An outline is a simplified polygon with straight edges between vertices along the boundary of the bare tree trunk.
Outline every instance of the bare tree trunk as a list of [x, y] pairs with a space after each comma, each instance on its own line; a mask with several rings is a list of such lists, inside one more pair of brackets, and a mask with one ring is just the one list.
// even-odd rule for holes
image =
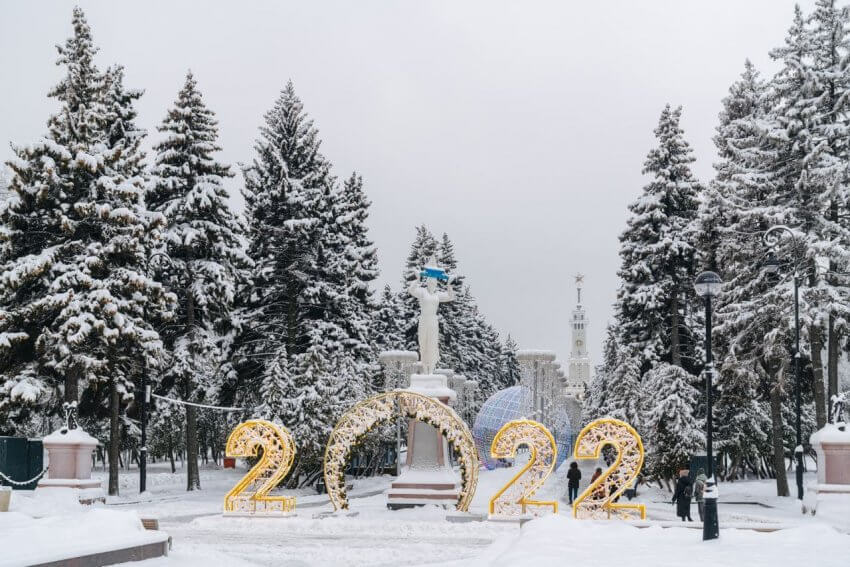
[[811, 358], [813, 377], [813, 392], [815, 404], [817, 429], [820, 429], [826, 424], [827, 414], [824, 391], [823, 368], [822, 354], [823, 344], [822, 332], [818, 325], [810, 325]]
[[64, 397], [64, 402], [76, 402], [79, 400], [78, 389], [79, 381], [81, 372], [78, 366], [73, 365], [65, 375], [65, 379], [64, 384], [65, 388]]
[[770, 404], [772, 427], [773, 467], [775, 474], [777, 490], [777, 496], [790, 496], [787, 478], [784, 465], [784, 456], [785, 454], [783, 436], [783, 422], [781, 412], [781, 396], [782, 390], [781, 383], [784, 379], [780, 370], [774, 384], [770, 389]]
[[680, 339], [679, 326], [680, 322], [678, 289], [673, 291], [670, 305], [671, 313], [671, 362], [673, 365], [681, 367]]
[[[832, 396], [837, 395], [838, 391], [838, 361], [840, 350], [839, 340], [840, 340], [839, 334], [835, 328], [835, 323], [834, 316], [830, 315], [828, 322], [828, 379], [827, 400], [831, 400]], [[831, 410], [831, 403], [829, 403], [829, 411]]]
[[169, 431], [168, 438], [168, 448], [167, 446], [168, 453], [171, 469], [172, 475], [176, 472], [174, 452], [173, 443], [173, 435], [172, 431]]
[[198, 465], [198, 449], [196, 408], [193, 406], [186, 406], [187, 426], [186, 430], [187, 456], [187, 491], [190, 491], [201, 488], [200, 485]]
[[110, 434], [109, 449], [109, 464], [108, 487], [108, 494], [116, 497], [119, 493], [119, 484], [118, 480], [119, 476], [120, 440], [119, 417], [119, 398], [117, 386], [114, 378], [109, 383]]
[[[186, 405], [186, 427], [187, 491], [191, 491], [196, 489], [200, 489], [200, 483], [198, 465], [198, 442], [197, 419], [197, 407]], [[189, 335], [194, 334], [195, 315], [194, 310], [194, 297], [190, 289], [186, 288], [186, 293], [187, 317], [186, 322]], [[191, 393], [187, 386], [185, 394], [187, 400]]]

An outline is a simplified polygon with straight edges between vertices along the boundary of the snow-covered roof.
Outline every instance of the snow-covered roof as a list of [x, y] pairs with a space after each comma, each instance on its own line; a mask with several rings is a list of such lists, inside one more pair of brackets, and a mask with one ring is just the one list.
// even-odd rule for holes
[[554, 351], [534, 349], [517, 350], [517, 358], [520, 359], [540, 360], [547, 361], [554, 361], [556, 357]]
[[99, 441], [80, 428], [70, 429], [64, 427], [43, 438], [42, 442], [44, 446], [64, 444], [71, 445], [91, 446], [93, 447], [99, 445]]

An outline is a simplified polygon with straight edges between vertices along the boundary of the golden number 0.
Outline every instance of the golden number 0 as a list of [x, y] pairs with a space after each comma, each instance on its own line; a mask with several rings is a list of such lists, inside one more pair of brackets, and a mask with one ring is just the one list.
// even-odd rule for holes
[[275, 488], [290, 470], [294, 460], [296, 449], [293, 437], [287, 429], [265, 420], [249, 420], [238, 425], [229, 436], [226, 445], [226, 457], [256, 457], [261, 447], [263, 452], [259, 461], [226, 495], [224, 501], [224, 514], [264, 514], [275, 515], [290, 512], [295, 509], [295, 498], [284, 496], [268, 496], [269, 492]]
[[535, 516], [538, 508], [551, 507], [553, 513], [557, 513], [558, 506], [556, 501], [537, 501], [529, 499], [545, 481], [551, 473], [555, 466], [557, 451], [555, 440], [547, 428], [540, 423], [530, 420], [515, 420], [507, 423], [498, 431], [491, 445], [491, 454], [493, 458], [514, 458], [520, 445], [526, 445], [531, 453], [527, 464], [489, 500], [489, 512], [491, 516], [518, 516], [529, 512]]
[[642, 467], [644, 459], [644, 449], [639, 435], [631, 426], [624, 422], [613, 418], [603, 418], [590, 423], [580, 433], [576, 440], [574, 452], [575, 459], [598, 459], [604, 446], [609, 444], [617, 450], [617, 460], [577, 498], [573, 505], [573, 514], [574, 518], [609, 519], [613, 516], [622, 519], [632, 519], [637, 513], [641, 519], [645, 519], [646, 513], [644, 504], [622, 504], [615, 501], [637, 477]]

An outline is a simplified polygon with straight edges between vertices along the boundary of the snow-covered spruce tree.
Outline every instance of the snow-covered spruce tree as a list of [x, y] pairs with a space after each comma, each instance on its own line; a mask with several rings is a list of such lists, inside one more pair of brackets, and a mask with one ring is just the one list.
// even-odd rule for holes
[[756, 463], [764, 453], [769, 453], [768, 442], [771, 425], [766, 406], [761, 400], [759, 389], [758, 376], [752, 369], [752, 361], [738, 361], [733, 352], [723, 362], [714, 378], [718, 384], [718, 391], [713, 406], [714, 439], [717, 464], [722, 463], [724, 454], [728, 456], [729, 465], [724, 474], [725, 480], [734, 480], [741, 477], [749, 464]]
[[244, 171], [246, 182], [244, 190], [249, 228], [249, 255], [255, 263], [253, 282], [240, 292], [242, 331], [236, 342], [238, 382], [234, 388], [239, 405], [257, 405], [261, 384], [268, 383], [275, 371], [270, 367], [274, 358], [286, 356], [289, 377], [282, 376], [275, 387], [283, 392], [281, 407], [264, 410], [278, 417], [299, 439], [298, 461], [290, 477], [290, 485], [310, 483], [320, 470], [323, 445], [339, 411], [370, 388], [368, 363], [373, 355], [369, 342], [372, 302], [369, 284], [375, 277], [375, 249], [368, 237], [365, 224], [369, 205], [356, 174], [340, 186], [330, 172], [330, 163], [320, 154], [318, 133], [289, 82], [266, 117], [255, 147], [257, 156]]
[[[818, 0], [814, 11], [807, 19], [806, 39], [803, 45], [810, 51], [809, 66], [805, 84], [807, 133], [812, 139], [807, 146], [804, 170], [807, 176], [799, 178], [797, 190], [800, 194], [809, 196], [801, 205], [804, 228], [814, 234], [813, 253], [822, 259], [831, 271], [847, 271], [850, 260], [850, 225], [845, 210], [850, 199], [850, 174], [846, 165], [850, 157], [850, 67], [846, 64], [850, 53], [850, 12], [846, 6], [837, 6], [836, 0]], [[811, 357], [816, 375], [815, 400], [819, 427], [826, 423], [825, 400], [837, 393], [839, 353], [845, 343], [850, 325], [850, 294], [845, 277], [828, 274], [818, 275], [813, 273], [804, 294], [810, 309], [807, 323], [811, 334]], [[819, 359], [824, 335], [828, 346], [827, 363], [828, 385], [826, 396], [822, 391], [822, 366]], [[780, 49], [773, 55], [781, 59], [788, 55], [787, 50]]]
[[603, 359], [601, 364], [597, 365], [592, 379], [587, 389], [587, 393], [582, 406], [582, 424], [586, 425], [592, 421], [608, 414], [610, 386], [610, 381], [609, 377], [618, 363], [618, 334], [615, 326], [609, 323], [606, 328], [606, 337], [603, 343]]
[[761, 451], [768, 447], [769, 417], [759, 397], [759, 378], [751, 352], [739, 357], [742, 345], [755, 347], [755, 343], [740, 334], [748, 325], [739, 320], [739, 309], [726, 306], [766, 291], [758, 271], [751, 268], [761, 264], [764, 252], [760, 234], [776, 214], [782, 214], [782, 206], [771, 206], [768, 196], [774, 194], [776, 187], [769, 165], [773, 154], [766, 140], [765, 120], [768, 104], [767, 86], [750, 62], [746, 60], [743, 74], [730, 87], [728, 96], [724, 99], [714, 140], [720, 159], [715, 163], [716, 175], [700, 208], [700, 222], [704, 235], [710, 226], [719, 237], [700, 241], [701, 255], [708, 266], [713, 263], [727, 280], [716, 303], [715, 350], [720, 359], [715, 376], [717, 391], [714, 405], [718, 454], [728, 453], [730, 465], [725, 477], [733, 478], [750, 463], [757, 462]]
[[374, 355], [369, 347], [372, 341], [371, 324], [375, 308], [373, 296], [372, 284], [378, 275], [377, 250], [368, 233], [367, 222], [371, 203], [364, 192], [362, 177], [353, 173], [342, 185], [338, 186], [332, 202], [333, 219], [329, 219], [328, 232], [335, 246], [334, 253], [340, 260], [341, 275], [344, 279], [347, 315], [343, 319], [348, 337], [353, 337], [356, 343], [349, 341], [354, 348], [353, 352], [358, 364], [368, 364], [373, 360]]
[[[220, 349], [220, 335], [227, 331], [237, 285], [246, 279], [245, 270], [250, 264], [240, 242], [241, 226], [227, 204], [228, 195], [223, 183], [225, 178], [232, 176], [229, 167], [215, 160], [213, 154], [219, 150], [217, 123], [213, 112], [206, 107], [194, 76], [189, 72], [174, 104], [158, 129], [165, 137], [153, 147], [157, 153], [147, 199], [150, 207], [166, 217], [163, 246], [159, 253], [166, 258], [151, 257], [161, 282], [180, 299], [176, 321], [162, 333], [172, 357], [162, 377], [162, 390], [171, 396], [192, 402], [219, 401], [214, 381], [225, 354]], [[193, 406], [186, 406], [187, 490], [200, 488], [197, 460], [198, 456], [197, 411]]]
[[641, 420], [641, 436], [647, 443], [646, 470], [657, 479], [667, 482], [676, 478], [678, 470], [688, 465], [690, 456], [704, 449], [703, 425], [696, 419], [693, 412], [699, 393], [693, 384], [696, 379], [681, 367], [666, 363], [661, 363], [646, 374], [643, 381], [641, 395], [641, 406], [643, 410]]
[[73, 15], [74, 35], [58, 48], [59, 56], [57, 63], [65, 68], [65, 78], [48, 93], [61, 104], [60, 111], [48, 119], [48, 134], [30, 146], [14, 147], [16, 157], [7, 164], [13, 172], [10, 188], [12, 195], [4, 204], [0, 216], [3, 222], [2, 303], [3, 314], [0, 319], [3, 385], [1, 406], [5, 433], [11, 433], [29, 418], [31, 412], [56, 413], [63, 397], [68, 401], [79, 401], [78, 385], [84, 369], [74, 368], [63, 376], [46, 368], [35, 346], [43, 330], [51, 326], [61, 310], [70, 300], [66, 291], [56, 287], [55, 282], [68, 269], [67, 260], [79, 249], [81, 215], [75, 204], [91, 193], [98, 176], [98, 161], [94, 156], [102, 150], [104, 110], [102, 100], [104, 77], [92, 61], [97, 50], [92, 42], [90, 29], [81, 10], [75, 9]]
[[69, 401], [79, 400], [82, 420], [104, 417], [103, 402], [110, 406], [110, 494], [116, 494], [120, 424], [119, 411], [143, 371], [156, 367], [161, 355], [161, 343], [149, 320], [167, 315], [171, 305], [161, 286], [147, 277], [143, 265], [163, 220], [144, 209], [139, 145], [143, 133], [134, 126], [135, 112], [131, 106], [141, 93], [124, 90], [120, 67], [102, 74], [94, 64], [90, 29], [81, 10], [73, 10], [74, 35], [59, 50], [59, 64], [68, 69], [64, 79], [49, 94], [60, 102], [60, 111], [49, 119], [47, 137], [27, 148], [18, 148], [11, 166], [15, 174], [12, 187], [15, 194], [2, 212], [4, 231], [3, 364], [4, 384], [2, 407], [14, 421], [27, 411], [22, 401], [30, 402], [46, 414], [57, 411], [57, 393]]
[[438, 245], [437, 253], [438, 263], [455, 276], [451, 284], [440, 283], [442, 286], [451, 285], [461, 289], [456, 295], [455, 301], [442, 305], [439, 312], [440, 321], [441, 365], [450, 368], [477, 382], [478, 397], [483, 401], [503, 387], [499, 378], [499, 364], [501, 353], [501, 344], [498, 334], [479, 310], [468, 285], [464, 285], [465, 277], [459, 272], [453, 244], [448, 236], [444, 233]]
[[[781, 401], [785, 391], [782, 369], [787, 362], [788, 335], [793, 297], [789, 282], [768, 278], [758, 267], [763, 264], [767, 252], [762, 239], [765, 230], [776, 224], [799, 225], [790, 180], [797, 177], [799, 163], [794, 155], [798, 149], [785, 143], [785, 134], [773, 114], [779, 103], [775, 87], [767, 88], [751, 66], [746, 66], [740, 80], [733, 85], [726, 99], [715, 141], [720, 153], [715, 184], [727, 214], [723, 243], [717, 251], [724, 269], [725, 283], [716, 302], [716, 351], [719, 359], [717, 411], [723, 419], [739, 422], [743, 419], [754, 419], [753, 428], [737, 432], [719, 428], [718, 448], [747, 461], [751, 458], [747, 451], [760, 445], [762, 437], [759, 428], [764, 427], [757, 408], [739, 405], [740, 397], [755, 389], [770, 411], [771, 425], [767, 435], [771, 443], [764, 449], [773, 454], [774, 467], [783, 460]], [[778, 494], [788, 494], [784, 466], [776, 470]], [[801, 251], [784, 249], [782, 253], [794, 257]], [[747, 432], [748, 436], [742, 440], [739, 434]]]
[[668, 104], [662, 112], [655, 133], [659, 145], [650, 151], [644, 164], [643, 173], [651, 175], [653, 179], [643, 189], [642, 195], [629, 206], [630, 215], [626, 229], [620, 237], [622, 265], [618, 273], [623, 282], [617, 300], [619, 343], [638, 353], [642, 373], [661, 361], [682, 365], [682, 343], [690, 340], [690, 331], [685, 324], [684, 312], [692, 295], [695, 249], [691, 227], [696, 215], [701, 187], [689, 169], [694, 157], [679, 125], [681, 107], [672, 109]]
[[12, 175], [10, 170], [7, 169], [4, 164], [4, 166], [0, 166], [0, 204], [5, 203], [7, 199], [11, 196], [11, 190], [10, 188]]
[[581, 418], [583, 426], [607, 414], [605, 409], [607, 401], [608, 375], [606, 367], [603, 365], [598, 365], [595, 370], [593, 377], [588, 387], [586, 395], [582, 405], [582, 416]]
[[[376, 357], [381, 351], [402, 350], [405, 346], [401, 333], [399, 312], [400, 308], [398, 295], [394, 293], [389, 285], [385, 285], [373, 314], [371, 333], [371, 343]], [[396, 387], [393, 382], [388, 382], [382, 366], [377, 364], [370, 373], [373, 391], [383, 391], [388, 384], [392, 387]]]
[[244, 169], [245, 185], [243, 192], [248, 220], [249, 254], [255, 265], [252, 281], [240, 290], [239, 302], [242, 307], [243, 330], [237, 341], [239, 384], [237, 398], [239, 405], [253, 405], [260, 377], [272, 357], [277, 356], [281, 342], [289, 359], [307, 350], [304, 322], [304, 293], [321, 222], [321, 200], [324, 187], [330, 183], [330, 165], [319, 152], [318, 132], [306, 115], [290, 81], [281, 93], [273, 108], [266, 113], [255, 146], [256, 156], [250, 166]]
[[[641, 387], [640, 358], [628, 348], [621, 348], [616, 355], [617, 362], [608, 375], [604, 409], [606, 415], [625, 421], [641, 433]], [[647, 444], [651, 445], [654, 440], [646, 439]]]
[[[110, 423], [109, 453], [110, 457], [109, 494], [118, 494], [118, 462], [120, 446], [120, 405], [128, 400], [141, 373], [157, 367], [162, 356], [162, 343], [149, 321], [169, 313], [170, 302], [161, 285], [147, 276], [146, 261], [163, 221], [161, 215], [152, 214], [145, 208], [140, 143], [145, 133], [135, 126], [134, 102], [141, 96], [141, 91], [128, 91], [123, 86], [123, 73], [120, 67], [114, 67], [99, 77], [92, 104], [100, 112], [88, 116], [86, 126], [93, 143], [76, 151], [76, 164], [85, 169], [90, 177], [71, 206], [78, 216], [63, 251], [64, 270], [53, 282], [54, 289], [61, 290], [60, 311], [38, 339], [36, 345], [44, 365], [60, 375], [73, 376], [71, 386], [78, 381], [86, 386], [81, 401], [82, 414], [97, 413], [104, 398], [108, 400]], [[80, 47], [90, 41], [82, 13], [75, 9], [75, 38], [66, 43], [64, 63], [69, 67], [68, 79], [53, 91], [64, 93], [57, 98], [69, 105], [69, 90], [78, 93], [86, 89], [76, 84], [79, 69], [85, 68], [87, 73], [97, 73], [90, 65], [89, 50]], [[68, 112], [51, 123], [51, 134], [63, 132], [67, 141], [74, 141], [73, 129], [78, 125]]]
[[500, 389], [514, 386], [520, 384], [520, 366], [517, 357], [518, 345], [513, 339], [510, 334], [508, 334], [502, 347], [501, 354]]
[[372, 342], [376, 352], [387, 350], [400, 350], [405, 346], [401, 333], [399, 314], [400, 308], [398, 295], [394, 293], [389, 285], [385, 285], [381, 293], [376, 310], [374, 311], [372, 325]]

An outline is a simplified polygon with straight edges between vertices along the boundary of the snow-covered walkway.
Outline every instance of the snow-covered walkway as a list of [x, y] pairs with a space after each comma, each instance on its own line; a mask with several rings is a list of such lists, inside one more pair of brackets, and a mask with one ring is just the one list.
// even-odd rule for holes
[[[641, 487], [637, 501], [646, 504], [651, 527], [643, 529], [618, 522], [593, 522], [572, 520], [569, 506], [561, 500], [558, 516], [536, 520], [523, 525], [488, 522], [453, 523], [446, 521], [446, 511], [435, 507], [388, 511], [384, 492], [393, 478], [385, 477], [356, 480], [351, 495], [351, 513], [318, 517], [332, 510], [326, 496], [307, 490], [294, 493], [298, 499], [296, 516], [284, 518], [223, 517], [220, 512], [223, 495], [245, 471], [202, 470], [202, 491], [183, 493], [184, 475], [154, 470], [148, 483], [152, 488], [141, 501], [133, 491], [135, 480], [121, 477], [125, 495], [110, 501], [109, 508], [137, 510], [140, 515], [159, 517], [161, 528], [171, 535], [175, 545], [169, 558], [134, 564], [143, 567], [189, 567], [214, 564], [240, 566], [305, 565], [354, 565], [361, 566], [446, 564], [461, 565], [527, 565], [533, 556], [536, 565], [621, 565], [627, 555], [632, 563], [655, 566], [680, 565], [688, 557], [703, 554], [702, 564], [783, 567], [812, 557], [812, 546], [817, 546], [819, 567], [845, 566], [849, 563], [850, 535], [839, 532], [821, 520], [800, 514], [796, 498], [776, 498], [774, 481], [751, 481], [722, 484], [720, 506], [721, 540], [703, 544], [700, 529], [681, 529], [668, 493], [655, 487]], [[485, 513], [489, 497], [514, 475], [516, 468], [482, 471], [471, 511]], [[555, 474], [537, 496], [540, 500], [561, 498], [563, 489]], [[780, 530], [765, 534], [731, 526], [759, 526]], [[583, 464], [585, 487], [595, 464]], [[697, 522], [686, 527], [699, 528]]]

